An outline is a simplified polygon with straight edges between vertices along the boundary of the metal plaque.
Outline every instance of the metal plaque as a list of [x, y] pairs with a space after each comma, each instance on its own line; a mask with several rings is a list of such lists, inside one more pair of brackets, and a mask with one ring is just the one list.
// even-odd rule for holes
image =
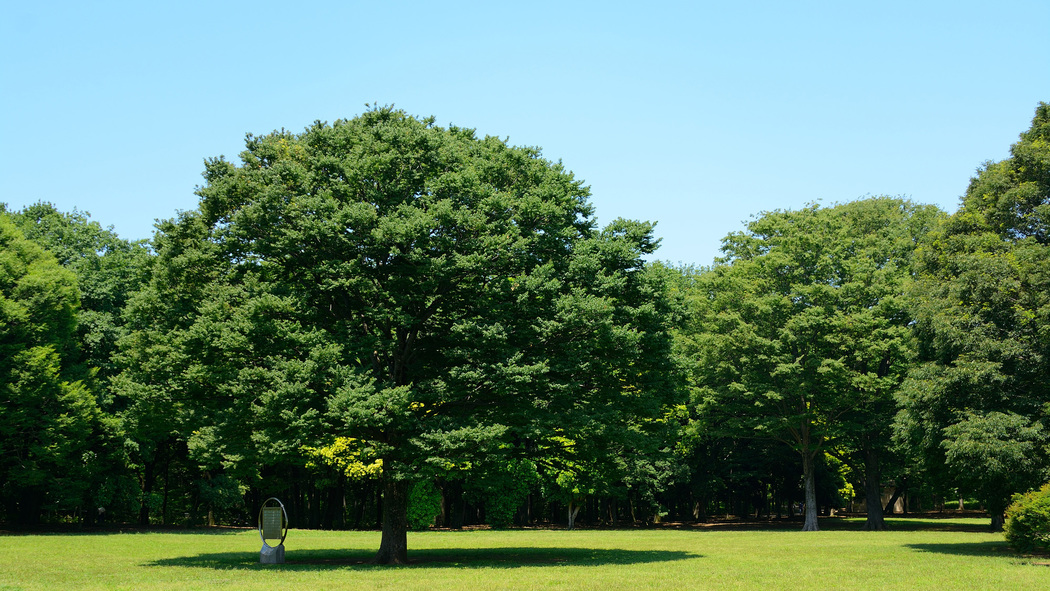
[[264, 507], [262, 510], [262, 535], [263, 539], [281, 539], [283, 535], [283, 511], [281, 507]]

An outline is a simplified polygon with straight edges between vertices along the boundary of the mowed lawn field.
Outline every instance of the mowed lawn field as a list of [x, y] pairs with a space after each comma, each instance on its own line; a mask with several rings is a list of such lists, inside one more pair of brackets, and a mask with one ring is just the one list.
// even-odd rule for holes
[[224, 589], [329, 589], [592, 589], [601, 591], [663, 589], [908, 589], [967, 589], [1017, 590], [1050, 589], [1050, 557], [1017, 555], [1008, 548], [1001, 534], [988, 533], [986, 519], [889, 520], [892, 532], [861, 532], [862, 520], [835, 519], [822, 524], [824, 531], [804, 533], [794, 529], [698, 527], [694, 528], [471, 531], [438, 531], [409, 533], [410, 566], [380, 567], [367, 564], [379, 545], [380, 533], [291, 530], [286, 543], [286, 565], [258, 565], [260, 541], [256, 530], [18, 535], [0, 535], [0, 591], [86, 589]]

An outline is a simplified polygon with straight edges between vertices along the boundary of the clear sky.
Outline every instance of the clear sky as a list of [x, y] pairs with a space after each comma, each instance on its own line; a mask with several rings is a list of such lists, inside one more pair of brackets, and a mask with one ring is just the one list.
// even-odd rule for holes
[[600, 224], [621, 217], [655, 221], [663, 244], [656, 258], [696, 265], [710, 264], [724, 236], [761, 211], [851, 200], [868, 195], [902, 195], [952, 211], [980, 163], [1005, 158], [1020, 132], [1028, 128], [1038, 101], [1050, 102], [1050, 1], [728, 2], [403, 2], [219, 2], [13, 2], [0, 2], [0, 201], [16, 209], [43, 199], [65, 210], [78, 208], [127, 239], [149, 238], [155, 221], [195, 207], [204, 158], [223, 155], [236, 162], [246, 133], [303, 129], [312, 122], [354, 117], [369, 103], [392, 104], [409, 112], [542, 148], [545, 158], [560, 160], [591, 187]]

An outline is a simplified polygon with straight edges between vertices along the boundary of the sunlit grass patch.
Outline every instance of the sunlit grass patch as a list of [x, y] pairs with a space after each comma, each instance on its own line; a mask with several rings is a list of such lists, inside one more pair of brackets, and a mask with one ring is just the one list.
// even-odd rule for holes
[[1041, 565], [1048, 560], [1017, 555], [1007, 547], [1001, 534], [989, 533], [983, 520], [891, 520], [889, 532], [863, 532], [860, 521], [830, 521], [824, 531], [807, 533], [781, 529], [683, 528], [679, 529], [448, 531], [414, 532], [409, 535], [409, 566], [379, 567], [369, 563], [379, 543], [379, 532], [335, 532], [292, 530], [286, 542], [286, 565], [258, 564], [260, 542], [255, 530], [226, 530], [221, 533], [160, 532], [68, 535], [9, 535], [0, 537], [0, 591], [76, 589], [471, 589], [593, 589], [605, 591], [620, 589], [1017, 589], [1050, 588], [1050, 568]]

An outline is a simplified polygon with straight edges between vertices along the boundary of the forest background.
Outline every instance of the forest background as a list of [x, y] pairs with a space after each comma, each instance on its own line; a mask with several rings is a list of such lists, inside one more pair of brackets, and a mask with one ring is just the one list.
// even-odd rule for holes
[[722, 258], [702, 269], [647, 261], [658, 243], [652, 224], [618, 219], [599, 229], [587, 187], [538, 151], [378, 106], [351, 120], [247, 138], [239, 163], [208, 159], [198, 207], [159, 224], [152, 241], [126, 241], [79, 211], [39, 203], [0, 214], [0, 328], [4, 352], [0, 360], [0, 509], [5, 523], [247, 524], [268, 495], [285, 499], [303, 528], [383, 527], [380, 562], [403, 562], [408, 527], [587, 522], [593, 524], [705, 519], [713, 515], [804, 516], [803, 529], [817, 528], [816, 514], [865, 504], [870, 529], [884, 528], [880, 510], [902, 498], [911, 512], [979, 503], [997, 528], [1011, 496], [1048, 480], [1047, 385], [1050, 157], [1050, 106], [1041, 103], [1007, 159], [982, 165], [953, 215], [894, 196], [763, 213], [722, 240]]

